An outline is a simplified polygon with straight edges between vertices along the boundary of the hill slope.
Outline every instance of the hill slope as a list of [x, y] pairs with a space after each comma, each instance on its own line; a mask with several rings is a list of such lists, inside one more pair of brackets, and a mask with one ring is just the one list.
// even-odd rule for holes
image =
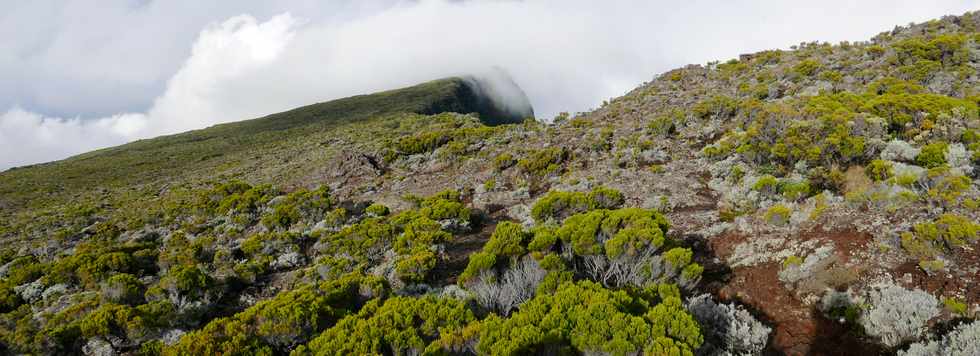
[[285, 143], [296, 146], [312, 138], [355, 122], [412, 113], [426, 115], [446, 112], [475, 113], [488, 125], [520, 122], [534, 114], [524, 99], [524, 108], [513, 114], [481, 92], [489, 90], [480, 80], [468, 77], [438, 80], [410, 87], [368, 95], [362, 95], [306, 106], [260, 118], [218, 125], [204, 129], [139, 141], [80, 155], [61, 161], [12, 169], [0, 175], [0, 206], [17, 207], [30, 203], [34, 209], [43, 208], [36, 199], [39, 195], [51, 196], [76, 195], [96, 187], [117, 187], [144, 184], [152, 181], [165, 182], [188, 173], [199, 176], [214, 174], [237, 161], [267, 156]]
[[[300, 109], [281, 121], [264, 119], [180, 135], [118, 148], [137, 158], [140, 144], [159, 158], [181, 151], [182, 162], [124, 169], [118, 163], [86, 166], [84, 161], [126, 156], [112, 148], [54, 164], [0, 173], [0, 201], [7, 205], [0, 228], [6, 247], [0, 258], [0, 339], [9, 350], [20, 352], [188, 354], [243, 353], [343, 354], [437, 352], [461, 354], [647, 353], [652, 354], [976, 354], [979, 343], [980, 223], [980, 13], [970, 13], [887, 31], [864, 43], [804, 43], [793, 48], [743, 55], [737, 60], [674, 69], [593, 111], [573, 117], [560, 114], [550, 126], [534, 121], [488, 127], [472, 116], [431, 111], [430, 100], [381, 103], [350, 101], [333, 109], [361, 119], [317, 126], [327, 114]], [[211, 158], [212, 141], [245, 149]], [[218, 141], [218, 133], [247, 127], [248, 136]]]

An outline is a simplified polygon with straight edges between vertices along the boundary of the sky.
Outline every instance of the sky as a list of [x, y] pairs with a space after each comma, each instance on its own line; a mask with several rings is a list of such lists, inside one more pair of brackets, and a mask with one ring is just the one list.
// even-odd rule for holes
[[548, 120], [557, 113], [586, 111], [676, 67], [732, 58], [747, 53], [813, 41], [863, 41], [895, 26], [980, 9], [980, 0], [888, 0], [844, 1], [722, 0], [712, 1], [552, 0], [528, 1], [398, 0], [285, 0], [165, 0], [0, 0], [0, 133], [0, 169], [66, 158], [80, 153], [142, 139], [266, 115], [315, 102], [406, 86], [438, 78], [504, 69], [527, 94], [539, 119]]

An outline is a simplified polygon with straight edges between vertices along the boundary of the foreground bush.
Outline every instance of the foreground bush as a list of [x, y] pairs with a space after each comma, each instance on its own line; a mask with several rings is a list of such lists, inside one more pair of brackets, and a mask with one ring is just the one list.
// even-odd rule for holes
[[702, 344], [703, 339], [697, 323], [683, 308], [676, 288], [666, 285], [661, 286], [658, 292], [649, 292], [647, 298], [634, 297], [623, 291], [612, 291], [590, 281], [573, 282], [561, 284], [555, 293], [539, 295], [521, 306], [520, 310], [507, 319], [492, 315], [480, 323], [481, 331], [477, 351], [483, 354], [506, 355], [538, 353], [561, 350], [563, 345], [570, 345], [573, 350], [582, 353], [602, 353], [616, 355], [630, 355], [642, 352], [647, 354], [664, 355], [670, 354], [689, 355]]

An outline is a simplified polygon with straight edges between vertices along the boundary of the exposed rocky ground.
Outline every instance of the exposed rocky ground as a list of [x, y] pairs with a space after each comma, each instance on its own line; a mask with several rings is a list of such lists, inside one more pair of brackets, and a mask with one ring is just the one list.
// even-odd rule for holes
[[[273, 353], [416, 352], [482, 353], [648, 353], [836, 355], [841, 354], [976, 355], [979, 346], [980, 278], [980, 111], [980, 14], [970, 14], [898, 28], [861, 43], [803, 43], [790, 50], [749, 54], [728, 62], [694, 65], [670, 71], [591, 112], [559, 116], [552, 122], [486, 126], [473, 115], [403, 110], [312, 130], [290, 127], [296, 138], [280, 137], [245, 151], [197, 156], [184, 171], [163, 176], [86, 182], [108, 166], [86, 166], [101, 154], [0, 173], [3, 240], [0, 338], [10, 353], [215, 353], [247, 350]], [[646, 315], [646, 323], [628, 324], [643, 330], [671, 325], [665, 335], [637, 339], [618, 334], [578, 340], [562, 328], [547, 329], [532, 320], [562, 314], [569, 325], [617, 330], [627, 324], [597, 326], [575, 318], [580, 311], [562, 304], [579, 297], [618, 311], [610, 320]], [[436, 315], [406, 326], [384, 318], [386, 308]], [[414, 328], [420, 331], [403, 340], [370, 333]], [[536, 328], [544, 334], [506, 334], [503, 330]], [[375, 344], [374, 348], [340, 344], [343, 339]], [[70, 172], [55, 179], [37, 179], [50, 172]], [[311, 305], [312, 310], [292, 310], [290, 305]]]

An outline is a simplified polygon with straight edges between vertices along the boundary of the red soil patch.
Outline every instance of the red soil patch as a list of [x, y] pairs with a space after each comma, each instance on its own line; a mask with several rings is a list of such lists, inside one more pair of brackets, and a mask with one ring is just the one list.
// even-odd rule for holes
[[925, 290], [935, 295], [948, 296], [956, 295], [964, 298], [968, 304], [980, 303], [980, 288], [975, 287], [980, 281], [980, 276], [968, 272], [972, 270], [980, 270], [980, 252], [976, 249], [971, 250], [959, 249], [945, 256], [952, 262], [948, 265], [949, 271], [940, 272], [930, 276], [918, 267], [917, 261], [910, 260], [894, 269], [892, 274], [900, 281], [906, 281], [909, 277], [912, 282], [906, 287], [913, 287]]
[[[738, 268], [732, 271], [730, 278], [717, 292], [719, 298], [723, 300], [736, 300], [756, 311], [756, 315], [773, 327], [770, 345], [771, 352], [792, 355], [874, 355], [882, 352], [878, 349], [863, 342], [835, 321], [828, 320], [812, 307], [803, 304], [792, 291], [786, 288], [778, 278], [780, 263], [772, 262], [754, 266]], [[848, 262], [852, 250], [865, 248], [869, 237], [865, 234], [851, 231], [828, 233], [817, 230], [799, 235], [800, 240], [818, 239], [834, 243], [839, 263]], [[727, 234], [711, 240], [709, 244], [718, 257], [724, 260], [732, 253], [737, 245], [749, 237], [732, 234]]]

